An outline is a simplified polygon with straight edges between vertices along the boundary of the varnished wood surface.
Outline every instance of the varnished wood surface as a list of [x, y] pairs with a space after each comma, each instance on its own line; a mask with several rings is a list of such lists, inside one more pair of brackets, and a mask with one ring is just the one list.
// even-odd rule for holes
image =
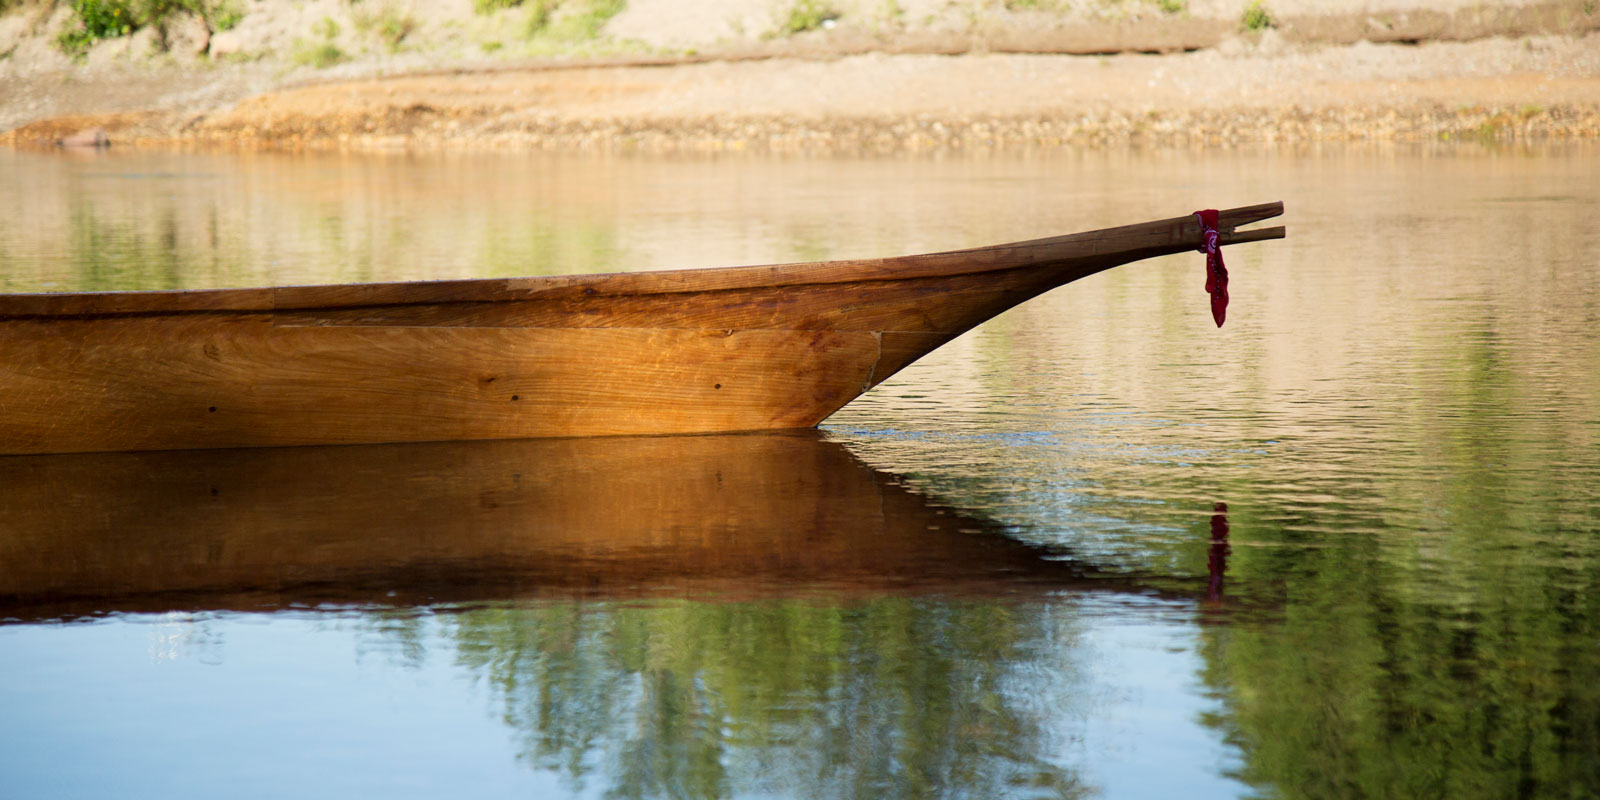
[[667, 433], [810, 427], [904, 362], [944, 341], [926, 334], [831, 331], [455, 327], [421, 328], [352, 327], [318, 328], [275, 327], [264, 314], [230, 319], [162, 318], [14, 323], [7, 350], [9, 398], [48, 398], [46, 403], [13, 402], [0, 417], [0, 436], [11, 452], [62, 452], [331, 444], [359, 441], [412, 441]]
[[[1200, 224], [1191, 216], [1030, 242], [892, 259], [587, 276], [177, 292], [0, 295], [0, 454], [247, 447], [536, 437], [695, 433], [809, 427], [946, 340], [1043, 291], [1128, 261], [1195, 248]], [[1224, 243], [1282, 237], [1282, 228], [1232, 233], [1232, 227], [1281, 213], [1281, 203], [1223, 212]]]
[[574, 439], [11, 457], [0, 465], [0, 619], [33, 619], [127, 611], [258, 609], [337, 603], [405, 604], [546, 597], [630, 597], [657, 594], [741, 597], [822, 590], [851, 593], [937, 592], [1000, 595], [1065, 589], [1151, 592], [1135, 577], [1110, 575], [1004, 536], [998, 525], [916, 495], [812, 430], [774, 434]]

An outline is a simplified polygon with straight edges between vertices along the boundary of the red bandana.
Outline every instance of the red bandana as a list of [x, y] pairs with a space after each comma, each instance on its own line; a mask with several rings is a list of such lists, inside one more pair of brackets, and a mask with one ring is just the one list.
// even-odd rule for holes
[[1201, 222], [1203, 244], [1198, 250], [1206, 254], [1207, 275], [1205, 289], [1211, 296], [1212, 315], [1218, 327], [1223, 325], [1229, 298], [1228, 291], [1228, 274], [1219, 248], [1218, 211], [1213, 209], [1194, 212]]

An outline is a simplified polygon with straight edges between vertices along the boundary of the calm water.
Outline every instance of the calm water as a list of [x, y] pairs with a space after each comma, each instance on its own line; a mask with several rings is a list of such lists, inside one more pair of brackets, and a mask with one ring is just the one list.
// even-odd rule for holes
[[1222, 331], [1210, 324], [1198, 254], [1135, 264], [1057, 290], [987, 324], [892, 378], [811, 433], [0, 459], [0, 797], [468, 797], [1596, 797], [1600, 783], [1600, 148], [1490, 149], [1173, 151], [905, 161], [565, 159], [521, 156], [357, 157], [0, 153], [0, 290], [155, 289], [647, 269], [897, 254], [996, 243], [1282, 198], [1290, 239], [1229, 249], [1234, 301]]

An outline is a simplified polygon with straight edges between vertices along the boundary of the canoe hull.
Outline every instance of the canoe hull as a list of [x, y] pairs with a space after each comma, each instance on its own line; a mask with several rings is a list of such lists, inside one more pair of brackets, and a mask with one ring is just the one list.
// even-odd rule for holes
[[11, 453], [181, 449], [759, 430], [811, 427], [877, 382], [950, 338], [945, 334], [877, 331], [362, 326], [310, 327], [278, 325], [270, 314], [170, 316], [84, 321], [10, 322], [0, 366], [9, 388], [0, 407], [0, 439]]

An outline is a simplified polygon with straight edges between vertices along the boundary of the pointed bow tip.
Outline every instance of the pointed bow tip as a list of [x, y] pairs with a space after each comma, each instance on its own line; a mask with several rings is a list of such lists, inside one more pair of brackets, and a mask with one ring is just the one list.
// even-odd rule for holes
[[1225, 231], [1245, 225], [1280, 216], [1284, 213], [1284, 206], [1281, 200], [1268, 203], [1229, 209], [1219, 212], [1219, 228]]

